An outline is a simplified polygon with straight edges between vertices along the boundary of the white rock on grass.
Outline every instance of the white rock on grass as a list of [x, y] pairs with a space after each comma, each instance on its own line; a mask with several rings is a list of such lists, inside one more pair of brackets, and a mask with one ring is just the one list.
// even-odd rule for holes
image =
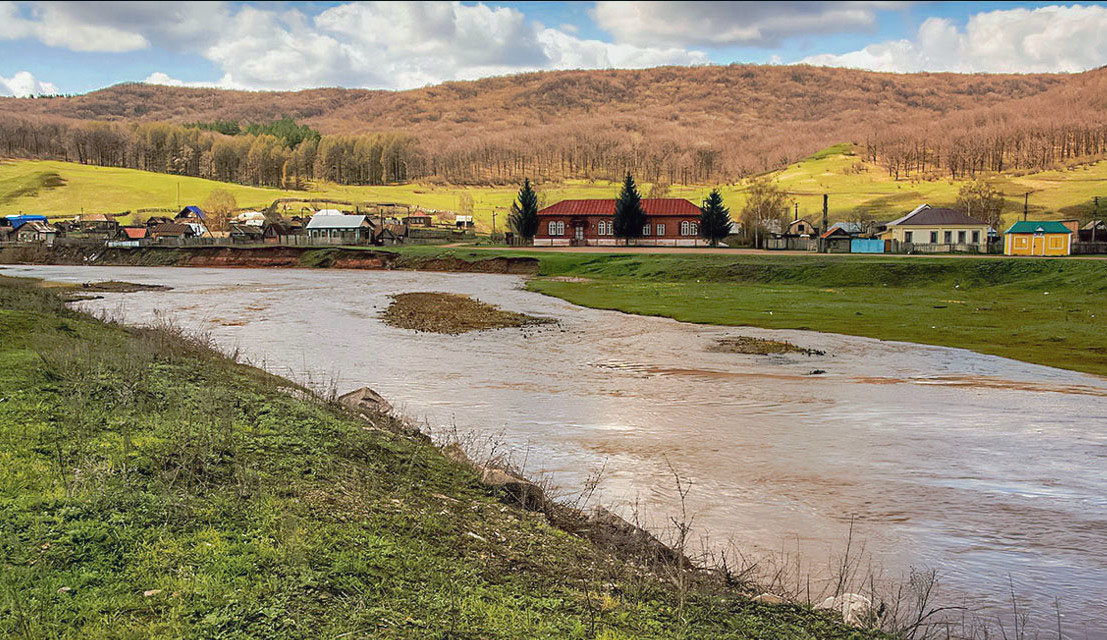
[[840, 612], [845, 623], [853, 625], [859, 625], [865, 622], [871, 611], [871, 600], [859, 594], [846, 593], [835, 597], [829, 597], [815, 607], [819, 609], [830, 610]]

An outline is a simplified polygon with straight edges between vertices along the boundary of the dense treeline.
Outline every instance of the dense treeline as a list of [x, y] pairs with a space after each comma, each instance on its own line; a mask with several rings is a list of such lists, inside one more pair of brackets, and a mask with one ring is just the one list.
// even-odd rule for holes
[[889, 74], [826, 68], [731, 66], [536, 73], [452, 83], [403, 92], [326, 89], [279, 93], [123, 85], [76, 97], [33, 100], [0, 99], [0, 154], [139, 168], [253, 184], [295, 188], [315, 179], [358, 185], [414, 180], [469, 184], [517, 183], [528, 176], [542, 182], [570, 178], [620, 180], [629, 170], [643, 182], [678, 184], [727, 182], [776, 169], [838, 142], [859, 142], [862, 152], [899, 178], [975, 177], [979, 172], [1038, 169], [1102, 156], [1107, 150], [1107, 69], [1072, 75]]
[[892, 177], [932, 179], [944, 174], [952, 179], [971, 179], [982, 173], [1010, 171], [1040, 171], [1073, 161], [1100, 157], [1107, 153], [1107, 124], [1071, 124], [1073, 125], [1011, 127], [984, 130], [952, 127], [943, 129], [939, 132], [890, 131], [868, 141], [865, 151], [868, 160], [881, 163]]
[[[683, 149], [673, 140], [644, 141], [606, 134], [572, 136], [548, 135], [523, 143], [523, 131], [486, 140], [459, 139], [443, 145], [428, 145], [405, 133], [308, 136], [293, 146], [288, 139], [267, 133], [251, 134], [248, 128], [233, 136], [189, 125], [182, 126], [163, 123], [72, 123], [0, 115], [0, 155], [61, 160], [104, 166], [124, 167], [255, 185], [300, 188], [313, 179], [347, 184], [376, 185], [419, 179], [462, 183], [511, 182], [528, 175], [542, 178], [585, 177], [606, 178], [631, 169], [649, 182], [695, 183], [744, 173], [740, 171], [723, 172], [722, 149], [707, 148]], [[234, 130], [222, 123], [220, 129]]]
[[1107, 156], [1107, 75], [1100, 70], [1073, 78], [1068, 84], [1055, 90], [994, 107], [950, 114], [932, 123], [912, 123], [885, 128], [867, 137], [865, 151], [868, 160], [881, 163], [891, 176], [898, 178], [935, 178], [970, 179], [987, 172], [1038, 171], [1074, 162]]
[[292, 189], [305, 187], [308, 181], [325, 180], [346, 184], [376, 185], [405, 181], [412, 177], [408, 166], [420, 166], [416, 142], [407, 134], [376, 134], [349, 136], [308, 136], [292, 147], [288, 139], [267, 133], [230, 136], [194, 127], [157, 123], [120, 124], [95, 122], [71, 124], [0, 116], [0, 155], [61, 160], [103, 166], [122, 167], [262, 186], [275, 186]]

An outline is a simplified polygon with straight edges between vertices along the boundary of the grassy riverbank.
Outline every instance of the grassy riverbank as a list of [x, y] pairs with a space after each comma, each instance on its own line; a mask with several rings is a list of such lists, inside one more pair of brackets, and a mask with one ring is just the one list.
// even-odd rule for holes
[[[537, 251], [498, 252], [455, 249], [451, 255], [471, 261], [496, 255], [539, 257], [539, 277], [529, 282], [530, 289], [586, 306], [721, 325], [746, 325], [777, 329], [803, 329], [962, 348], [1039, 364], [1107, 375], [1107, 260], [972, 258], [925, 258], [909, 256], [743, 255], [675, 254], [595, 254]], [[403, 250], [413, 256], [449, 250], [422, 247]]]
[[830, 617], [796, 606], [761, 606], [720, 588], [701, 587], [684, 593], [569, 534], [549, 527], [541, 516], [503, 505], [468, 467], [449, 461], [426, 442], [370, 428], [328, 404], [288, 393], [291, 383], [234, 362], [169, 330], [126, 329], [66, 309], [54, 293], [27, 281], [0, 277], [0, 520], [0, 636], [27, 638], [119, 637], [324, 638], [867, 638], [867, 634], [838, 627]]

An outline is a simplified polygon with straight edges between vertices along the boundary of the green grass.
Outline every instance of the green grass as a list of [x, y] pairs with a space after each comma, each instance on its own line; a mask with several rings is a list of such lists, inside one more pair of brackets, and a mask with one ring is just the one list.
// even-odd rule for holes
[[[540, 261], [540, 276], [527, 284], [530, 289], [585, 306], [667, 317], [689, 322], [782, 329], [802, 329], [961, 348], [1049, 366], [1107, 375], [1107, 260], [974, 258], [926, 258], [910, 256], [824, 256], [681, 254], [601, 254], [519, 250], [503, 251], [410, 247], [399, 250], [410, 256], [454, 255], [469, 260], [499, 255], [536, 256]], [[583, 282], [559, 280], [564, 276], [588, 279]]]
[[[118, 212], [149, 208], [175, 208], [179, 186], [181, 204], [201, 204], [213, 189], [227, 189], [234, 193], [240, 207], [262, 208], [278, 197], [326, 198], [360, 202], [398, 202], [437, 210], [458, 211], [463, 193], [472, 196], [478, 228], [489, 231], [495, 211], [497, 230], [505, 229], [507, 212], [518, 191], [515, 187], [476, 187], [412, 184], [381, 186], [347, 186], [321, 182], [305, 192], [251, 187], [143, 171], [90, 166], [64, 162], [11, 160], [0, 162], [0, 215], [18, 212], [69, 215], [81, 212]], [[929, 181], [893, 180], [883, 168], [860, 160], [849, 143], [834, 145], [771, 175], [798, 202], [800, 215], [821, 219], [822, 195], [827, 192], [832, 220], [845, 219], [860, 211], [879, 219], [890, 220], [925, 202], [936, 205], [953, 205], [962, 182], [943, 179]], [[1030, 214], [1047, 220], [1079, 216], [1096, 195], [1101, 197], [1103, 210], [1107, 211], [1107, 161], [1026, 175], [992, 174], [985, 179], [1003, 193], [1007, 203], [1005, 225], [1022, 215], [1023, 193], [1030, 192]], [[570, 180], [563, 183], [538, 185], [543, 198], [550, 204], [566, 198], [614, 198], [619, 185], [601, 181]], [[718, 185], [734, 216], [742, 209], [748, 182]], [[714, 185], [674, 186], [668, 194], [700, 203]], [[651, 185], [641, 184], [645, 194]]]
[[290, 383], [236, 363], [168, 331], [127, 329], [66, 310], [51, 291], [17, 279], [0, 278], [0, 511], [0, 638], [607, 638], [863, 638], [871, 635], [834, 624], [830, 617], [795, 606], [762, 606], [724, 590], [696, 589], [682, 606], [672, 588], [529, 514], [505, 505], [465, 467], [449, 461], [428, 443], [369, 428], [331, 406], [285, 393]]

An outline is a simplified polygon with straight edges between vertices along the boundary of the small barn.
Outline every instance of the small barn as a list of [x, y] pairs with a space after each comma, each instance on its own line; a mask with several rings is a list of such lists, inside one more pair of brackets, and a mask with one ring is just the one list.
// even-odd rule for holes
[[1041, 256], [1065, 256], [1071, 254], [1073, 233], [1070, 227], [1060, 221], [1019, 221], [1014, 224], [1006, 231], [1004, 239], [1004, 254], [1011, 256], [1018, 255]]

